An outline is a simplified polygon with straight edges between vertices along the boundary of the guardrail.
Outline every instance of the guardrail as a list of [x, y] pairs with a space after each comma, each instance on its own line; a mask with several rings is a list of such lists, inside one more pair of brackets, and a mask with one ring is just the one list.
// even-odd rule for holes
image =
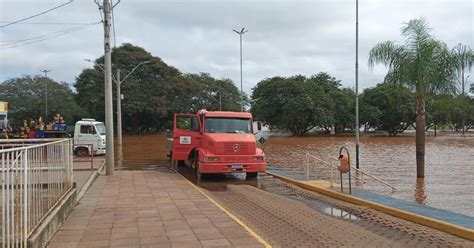
[[[0, 178], [2, 185], [0, 192], [1, 206], [0, 213], [2, 221], [0, 247], [26, 247], [28, 238], [47, 215], [73, 187], [72, 139], [33, 139], [31, 140], [0, 140], [1, 147], [6, 148], [0, 150]], [[23, 141], [24, 147], [18, 147]]]
[[[338, 163], [338, 159], [330, 157], [329, 161], [325, 160], [313, 155], [307, 153], [305, 161], [306, 163], [306, 180], [310, 180], [310, 170], [318, 167], [317, 164], [323, 165], [323, 168], [329, 169], [329, 174], [330, 174], [329, 178], [324, 179], [329, 179], [331, 188], [333, 187], [333, 183], [337, 183], [336, 174], [338, 172], [336, 164]], [[356, 186], [360, 186], [363, 190], [365, 184], [369, 183], [368, 182], [367, 178], [371, 179], [389, 188], [393, 194], [396, 189], [396, 187], [364, 171], [351, 166], [351, 170], [355, 171], [357, 173], [352, 173], [350, 174], [352, 178], [356, 179]]]

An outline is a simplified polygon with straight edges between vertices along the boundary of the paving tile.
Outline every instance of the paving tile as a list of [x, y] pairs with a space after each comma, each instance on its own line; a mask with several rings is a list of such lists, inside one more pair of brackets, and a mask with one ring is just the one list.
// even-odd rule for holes
[[113, 176], [101, 176], [96, 181], [50, 243], [49, 247], [163, 247], [218, 247], [254, 245], [259, 245], [256, 240], [249, 236], [245, 230], [217, 208], [179, 176], [172, 173], [162, 173], [158, 171], [151, 173], [145, 173], [141, 171], [116, 171]]
[[137, 238], [129, 238], [127, 239], [113, 239], [110, 241], [110, 245], [111, 247], [124, 246], [124, 245], [129, 246], [139, 246], [139, 239]]
[[52, 241], [55, 242], [61, 243], [66, 242], [76, 242], [80, 241], [81, 238], [84, 231], [85, 230], [59, 230], [55, 235]]
[[109, 247], [109, 241], [107, 238], [106, 240], [88, 241], [80, 242], [79, 246], [80, 248], [95, 247]]
[[232, 245], [236, 246], [253, 245], [260, 245], [262, 244], [255, 240], [255, 238], [229, 238], [231, 239], [227, 239], [231, 242]]
[[232, 244], [226, 239], [213, 239], [209, 240], [206, 240], [200, 241], [203, 247], [216, 247], [229, 246]]
[[166, 237], [159, 237], [153, 236], [155, 237], [140, 237], [140, 245], [151, 244], [156, 244], [165, 243], [169, 244], [169, 239]]
[[62, 248], [66, 247], [71, 248], [75, 248], [79, 247], [79, 242], [53, 242], [47, 245], [48, 248]]

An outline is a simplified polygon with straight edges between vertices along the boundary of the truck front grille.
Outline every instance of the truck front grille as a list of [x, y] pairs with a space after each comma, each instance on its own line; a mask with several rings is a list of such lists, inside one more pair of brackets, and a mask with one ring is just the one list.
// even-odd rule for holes
[[249, 143], [229, 142], [225, 142], [227, 143], [216, 144], [216, 154], [239, 155], [250, 155], [255, 154], [255, 143]]

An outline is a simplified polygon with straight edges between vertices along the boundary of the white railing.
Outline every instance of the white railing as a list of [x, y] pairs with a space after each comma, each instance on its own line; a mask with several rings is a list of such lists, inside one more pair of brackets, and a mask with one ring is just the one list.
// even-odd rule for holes
[[[338, 159], [334, 158], [329, 158], [328, 161], [307, 153], [305, 161], [306, 177], [306, 181], [315, 176], [310, 175], [311, 170], [317, 170], [315, 173], [323, 176], [323, 179], [329, 180], [331, 188], [333, 187], [333, 183], [337, 183], [337, 176], [336, 176], [339, 172], [337, 169]], [[393, 193], [396, 189], [394, 186], [364, 171], [351, 166], [351, 171], [354, 171], [356, 173], [350, 173], [351, 177], [356, 180], [356, 186], [360, 186], [363, 190], [365, 183], [366, 185], [370, 179], [385, 186], [389, 188]]]
[[[47, 215], [73, 187], [72, 139], [50, 140], [34, 140], [18, 141], [12, 140], [0, 140], [1, 147], [6, 149], [0, 149], [0, 178], [2, 185], [0, 192], [1, 216], [0, 247], [26, 247], [28, 238]], [[17, 147], [22, 141], [25, 146]]]

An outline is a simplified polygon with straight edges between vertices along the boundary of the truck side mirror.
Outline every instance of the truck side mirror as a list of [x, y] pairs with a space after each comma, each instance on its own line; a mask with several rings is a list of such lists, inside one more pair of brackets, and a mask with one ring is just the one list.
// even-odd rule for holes
[[257, 130], [260, 131], [261, 131], [262, 127], [261, 123], [259, 120], [257, 123]]

